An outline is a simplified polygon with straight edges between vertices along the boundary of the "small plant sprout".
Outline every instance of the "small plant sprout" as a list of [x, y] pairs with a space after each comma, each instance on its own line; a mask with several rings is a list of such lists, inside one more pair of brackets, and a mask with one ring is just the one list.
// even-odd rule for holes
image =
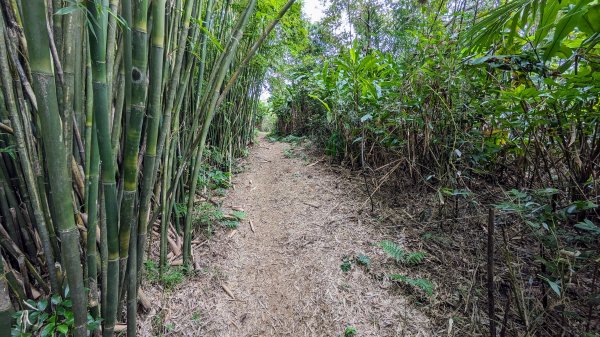
[[353, 337], [357, 336], [357, 329], [353, 326], [347, 326], [344, 331], [343, 337]]
[[341, 266], [340, 264], [340, 268], [344, 273], [349, 272], [352, 268], [352, 264], [351, 260], [345, 257], [343, 260]]

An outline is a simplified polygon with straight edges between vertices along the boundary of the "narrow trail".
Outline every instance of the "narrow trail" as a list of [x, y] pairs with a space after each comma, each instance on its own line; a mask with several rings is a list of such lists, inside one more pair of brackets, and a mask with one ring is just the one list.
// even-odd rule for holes
[[[395, 285], [376, 272], [387, 260], [376, 243], [390, 237], [378, 229], [378, 223], [362, 210], [365, 196], [361, 186], [313, 159], [305, 160], [283, 155], [290, 144], [269, 142], [262, 136], [259, 143], [254, 145], [244, 163], [244, 172], [235, 176], [233, 180], [234, 186], [223, 204], [224, 210], [235, 206], [244, 209], [248, 217], [233, 235], [225, 230], [216, 233], [210, 241], [195, 251], [195, 258], [204, 268], [199, 275], [188, 280], [174, 291], [160, 296], [156, 292], [149, 296], [159, 301], [165, 325], [170, 324], [172, 331], [164, 335], [218, 336], [343, 336], [344, 328], [351, 326], [357, 329], [358, 336], [432, 336], [428, 318], [405, 298]], [[366, 254], [372, 261], [370, 268], [354, 264], [350, 272], [343, 272], [340, 267], [344, 258], [352, 258], [358, 254]], [[248, 220], [252, 221], [255, 232], [250, 227]], [[233, 297], [223, 289], [223, 284]], [[151, 293], [160, 289], [146, 290]]]

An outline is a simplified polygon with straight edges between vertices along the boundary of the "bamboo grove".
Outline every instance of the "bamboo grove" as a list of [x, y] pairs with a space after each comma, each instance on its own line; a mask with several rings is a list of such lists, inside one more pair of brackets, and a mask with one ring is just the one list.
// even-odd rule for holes
[[[192, 267], [191, 243], [193, 232], [193, 213], [188, 211], [182, 221], [175, 221], [174, 206], [182, 203], [192, 210], [197, 192], [196, 183], [204, 167], [204, 153], [210, 149], [219, 154], [227, 168], [251, 140], [261, 87], [268, 63], [256, 61], [269, 47], [271, 32], [290, 8], [299, 13], [294, 1], [174, 0], [3, 0], [0, 18], [0, 68], [2, 81], [0, 137], [0, 212], [1, 218], [0, 337], [9, 334], [13, 311], [33, 306], [31, 301], [51, 297], [53, 306], [65, 305], [71, 308], [73, 318], [65, 327], [54, 324], [52, 332], [85, 337], [90, 329], [94, 335], [113, 336], [116, 322], [127, 321], [127, 335], [136, 336], [138, 290], [143, 277], [143, 264], [152, 226], [160, 231], [160, 267], [166, 266], [168, 225], [173, 224], [184, 239], [183, 265]], [[93, 322], [101, 322], [101, 329], [93, 329]]]

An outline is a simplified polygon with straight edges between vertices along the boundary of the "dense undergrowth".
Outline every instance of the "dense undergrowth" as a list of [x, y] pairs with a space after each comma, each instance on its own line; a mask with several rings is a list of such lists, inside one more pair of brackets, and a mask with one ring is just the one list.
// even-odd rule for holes
[[[513, 0], [501, 5], [492, 1], [330, 1], [327, 15], [318, 25], [305, 22], [294, 0], [235, 1], [205, 0], [15, 0], [1, 2], [0, 27], [1, 118], [0, 137], [0, 336], [12, 327], [14, 335], [112, 335], [119, 322], [127, 324], [128, 334], [136, 335], [139, 285], [145, 280], [173, 287], [195, 268], [192, 251], [194, 239], [211, 237], [215, 225], [234, 229], [246, 215], [241, 210], [223, 210], [220, 203], [236, 169], [235, 158], [246, 155], [257, 125], [277, 132], [291, 142], [308, 135], [333, 162], [344, 164], [360, 173], [372, 211], [393, 210], [384, 216], [417, 238], [423, 247], [404, 247], [381, 244], [402, 269], [390, 277], [419, 293], [418, 300], [446, 334], [600, 336], [599, 302], [600, 228], [598, 174], [600, 170], [600, 55], [600, 5], [597, 0]], [[259, 100], [265, 80], [272, 95], [267, 105]], [[147, 261], [145, 251], [156, 246], [155, 260]], [[404, 263], [409, 256], [420, 264]], [[357, 334], [349, 327], [346, 335]]]
[[[280, 78], [271, 79], [270, 111], [277, 116], [276, 132], [281, 135], [310, 136], [333, 161], [352, 167], [365, 177], [365, 191], [397, 207], [397, 191], [411, 185], [424, 199], [411, 198], [417, 205], [409, 207], [423, 240], [442, 237], [459, 242], [472, 254], [455, 254], [469, 261], [459, 268], [472, 268], [475, 290], [470, 289], [458, 307], [441, 309], [440, 324], [448, 325], [448, 315], [453, 315], [454, 333], [481, 333], [483, 329], [463, 330], [474, 320], [502, 335], [600, 335], [597, 310], [599, 293], [600, 235], [599, 218], [600, 126], [599, 4], [594, 1], [546, 1], [516, 0], [500, 6], [484, 1], [434, 2], [332, 1], [327, 16], [318, 24], [308, 24], [307, 43], [290, 50]], [[441, 251], [454, 246], [440, 241], [432, 245]], [[494, 299], [492, 322], [472, 316], [487, 316]], [[495, 254], [486, 257], [486, 247], [495, 242]], [[485, 279], [490, 265], [496, 268], [491, 281]], [[496, 228], [490, 240], [486, 234], [492, 227]], [[487, 287], [494, 296], [484, 295]], [[440, 295], [440, 301], [452, 302]], [[496, 211], [488, 217], [488, 209]]]

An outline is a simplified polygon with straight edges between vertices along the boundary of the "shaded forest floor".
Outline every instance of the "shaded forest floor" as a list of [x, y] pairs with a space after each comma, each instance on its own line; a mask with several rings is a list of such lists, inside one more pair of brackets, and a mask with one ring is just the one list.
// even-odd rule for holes
[[241, 162], [243, 172], [233, 177], [233, 185], [223, 203], [223, 209], [243, 209], [247, 216], [236, 230], [221, 228], [216, 230], [213, 237], [194, 246], [194, 257], [198, 271], [173, 288], [165, 289], [156, 284], [145, 285], [144, 290], [153, 308], [140, 318], [140, 336], [341, 336], [351, 336], [354, 328], [358, 336], [429, 336], [436, 335], [431, 321], [425, 313], [428, 300], [425, 295], [407, 293], [407, 288], [387, 279], [386, 275], [397, 273], [412, 276], [384, 253], [378, 243], [386, 239], [405, 245], [407, 239], [383, 215], [371, 214], [362, 179], [344, 170], [337, 169], [307, 154], [304, 149], [279, 142], [270, 143], [263, 135], [252, 148], [250, 155]]

